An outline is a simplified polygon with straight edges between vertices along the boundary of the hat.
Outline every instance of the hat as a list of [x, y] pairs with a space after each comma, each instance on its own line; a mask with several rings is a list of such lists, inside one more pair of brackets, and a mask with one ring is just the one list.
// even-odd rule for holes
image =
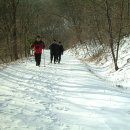
[[37, 35], [36, 39], [37, 38], [41, 38], [40, 35]]

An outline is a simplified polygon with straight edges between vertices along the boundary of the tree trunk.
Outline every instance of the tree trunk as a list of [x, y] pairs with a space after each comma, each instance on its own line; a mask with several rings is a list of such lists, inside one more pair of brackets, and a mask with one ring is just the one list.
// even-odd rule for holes
[[107, 17], [109, 29], [108, 31], [109, 33], [109, 40], [110, 38], [109, 42], [112, 55], [115, 67], [116, 72], [119, 68], [118, 67], [118, 66], [116, 57], [114, 52], [114, 48], [113, 43], [114, 45], [113, 36], [112, 23], [110, 16], [109, 9], [110, 11], [109, 6], [111, 5], [108, 4], [108, 0], [105, 1], [106, 5]]
[[124, 0], [122, 0], [121, 3], [121, 7], [120, 20], [119, 32], [117, 45], [116, 56], [116, 60], [118, 61], [119, 50], [121, 37], [122, 31], [123, 22], [123, 18], [124, 4]]
[[18, 58], [17, 45], [17, 33], [16, 35], [17, 31], [16, 18], [16, 4], [15, 0], [12, 0], [12, 19], [13, 17], [12, 22], [13, 25], [12, 30], [12, 38], [13, 48], [14, 60], [17, 60]]

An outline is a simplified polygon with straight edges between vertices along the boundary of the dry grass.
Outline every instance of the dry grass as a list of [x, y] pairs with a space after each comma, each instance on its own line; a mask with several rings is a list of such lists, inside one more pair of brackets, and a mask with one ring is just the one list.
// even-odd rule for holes
[[101, 50], [99, 51], [91, 56], [92, 57], [87, 58], [86, 60], [90, 62], [97, 61], [98, 64], [102, 59], [105, 53], [103, 50]]

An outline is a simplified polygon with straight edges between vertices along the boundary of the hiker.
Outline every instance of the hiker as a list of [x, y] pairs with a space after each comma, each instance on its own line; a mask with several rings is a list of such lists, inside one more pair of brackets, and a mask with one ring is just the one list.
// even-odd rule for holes
[[57, 45], [59, 45], [58, 54], [58, 63], [60, 63], [61, 59], [61, 55], [63, 55], [64, 50], [63, 46], [59, 40], [59, 44]]
[[50, 60], [52, 64], [53, 58], [54, 60], [54, 64], [56, 64], [56, 62], [58, 59], [58, 50], [59, 46], [55, 39], [54, 39], [53, 43], [49, 46], [50, 52]]
[[35, 49], [34, 50], [34, 54], [36, 63], [37, 64], [35, 65], [40, 67], [41, 58], [42, 50], [43, 49], [45, 48], [45, 45], [43, 41], [42, 41], [40, 36], [38, 36], [37, 35], [36, 40], [32, 45], [31, 48]]

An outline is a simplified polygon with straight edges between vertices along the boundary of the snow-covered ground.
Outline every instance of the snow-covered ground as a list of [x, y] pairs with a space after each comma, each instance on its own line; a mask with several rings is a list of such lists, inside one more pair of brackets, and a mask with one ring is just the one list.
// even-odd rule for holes
[[42, 59], [42, 67], [36, 67], [33, 58], [14, 64], [8, 66], [0, 70], [0, 130], [130, 130], [130, 93], [128, 90], [115, 87], [115, 83], [104, 80], [91, 72], [87, 65], [82, 63], [73, 56], [72, 56], [67, 53], [63, 56], [63, 60], [61, 64], [49, 64], [49, 52], [47, 51], [45, 52], [46, 58], [46, 67], [44, 67], [43, 62], [44, 60]]

